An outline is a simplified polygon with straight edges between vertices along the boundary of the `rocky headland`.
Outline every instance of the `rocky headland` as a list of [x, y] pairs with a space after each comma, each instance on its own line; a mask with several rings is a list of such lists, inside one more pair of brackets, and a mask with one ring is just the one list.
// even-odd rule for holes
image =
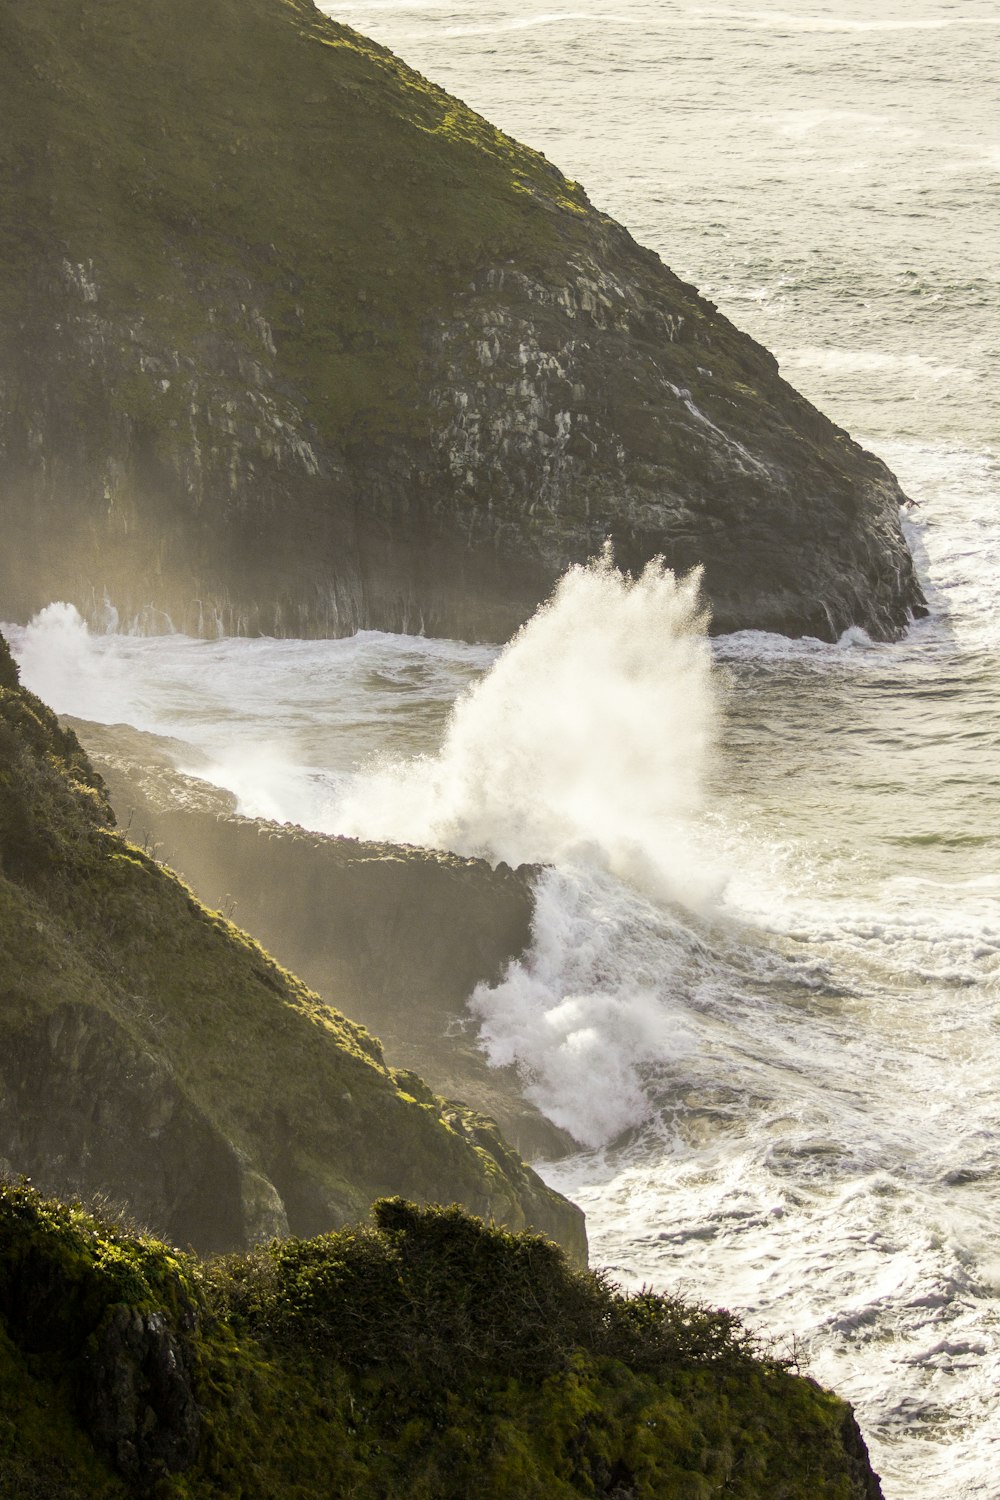
[[[409, 1495], [426, 1500], [464, 1500], [471, 1493], [521, 1500], [604, 1494], [626, 1500], [685, 1500], [723, 1488], [738, 1500], [779, 1493], [791, 1500], [880, 1500], [881, 1490], [850, 1407], [762, 1349], [729, 1313], [646, 1292], [629, 1297], [586, 1266], [582, 1215], [523, 1166], [490, 1120], [437, 1096], [414, 1074], [389, 1068], [373, 1035], [321, 1001], [116, 827], [105, 788], [73, 734], [19, 684], [16, 665], [0, 635], [0, 1494], [46, 1500], [173, 1500]], [[404, 851], [367, 850], [373, 904], [391, 905], [383, 864], [395, 861], [444, 909], [469, 930], [444, 957], [474, 971], [520, 940], [527, 907], [518, 872], [490, 872], [511, 886], [508, 914], [477, 932], [477, 888], [454, 869], [419, 870]], [[382, 910], [360, 937], [385, 943], [392, 913]], [[43, 1198], [24, 1174], [72, 1201]], [[435, 1202], [458, 1198], [485, 1218]]]
[[881, 1500], [881, 1490], [850, 1407], [761, 1350], [730, 1314], [646, 1293], [627, 1297], [598, 1274], [572, 1269], [557, 1247], [538, 1237], [508, 1234], [454, 1210], [420, 1210], [398, 1199], [380, 1201], [367, 1225], [307, 1240], [279, 1240], [255, 1252], [207, 1263], [89, 1212], [42, 1199], [26, 1185], [0, 1185], [0, 1493], [25, 1500], [379, 1500], [404, 1494], [416, 1500], [581, 1500], [703, 1500], [722, 1492], [736, 1500]]
[[923, 604], [897, 518], [901, 493], [891, 473], [789, 388], [772, 358], [598, 209], [546, 159], [508, 138], [384, 50], [299, 0], [0, 0], [0, 190], [5, 208], [0, 240], [0, 600], [8, 618], [24, 618], [54, 597], [74, 601], [89, 618], [200, 632], [338, 635], [369, 627], [501, 640], [529, 615], [567, 565], [595, 554], [610, 537], [619, 565], [635, 570], [656, 553], [679, 571], [701, 564], [715, 630], [751, 627], [832, 638], [853, 624], [889, 640]]
[[179, 751], [190, 764], [192, 749], [124, 725], [107, 726], [67, 718], [104, 780], [119, 822], [136, 842], [181, 874], [207, 906], [222, 909], [314, 989], [379, 1036], [390, 1064], [417, 1072], [438, 1094], [459, 1098], [497, 1121], [506, 1137], [525, 1158], [556, 1158], [576, 1143], [525, 1099], [517, 1069], [489, 1067], [479, 1046], [466, 1003], [478, 983], [497, 983], [508, 964], [529, 948], [534, 910], [534, 868], [512, 868], [432, 850], [319, 835], [296, 827], [237, 816], [232, 794], [174, 769]]
[[46, 1192], [118, 1203], [169, 1240], [205, 1251], [234, 1250], [274, 1235], [319, 1233], [362, 1218], [375, 1198], [396, 1192], [419, 1202], [461, 1202], [470, 1210], [518, 1229], [529, 1226], [562, 1242], [579, 1261], [587, 1256], [582, 1214], [525, 1167], [491, 1120], [437, 1095], [414, 1073], [391, 1069], [375, 1036], [321, 1000], [222, 916], [203, 907], [177, 877], [117, 831], [106, 791], [74, 737], [18, 682], [16, 668], [0, 636], [0, 1164], [6, 1172], [29, 1174]]

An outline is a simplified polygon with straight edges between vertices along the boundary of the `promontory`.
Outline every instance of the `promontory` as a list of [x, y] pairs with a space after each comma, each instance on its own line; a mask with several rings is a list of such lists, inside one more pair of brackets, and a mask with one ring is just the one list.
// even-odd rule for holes
[[889, 640], [923, 604], [897, 518], [901, 492], [888, 470], [789, 388], [771, 357], [590, 202], [578, 185], [376, 45], [300, 0], [0, 0], [0, 516], [0, 597], [6, 617], [23, 618], [54, 597], [72, 600], [92, 619], [205, 633], [346, 634], [362, 626], [501, 640], [529, 615], [562, 570], [611, 542], [619, 565], [633, 570], [658, 553], [679, 571], [701, 564], [716, 631], [753, 627], [832, 638], [854, 623]]

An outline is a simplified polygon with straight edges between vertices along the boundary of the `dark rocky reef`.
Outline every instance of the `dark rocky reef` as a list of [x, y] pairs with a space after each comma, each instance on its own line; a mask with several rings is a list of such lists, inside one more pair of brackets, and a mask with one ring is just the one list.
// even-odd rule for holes
[[561, 1241], [576, 1258], [586, 1259], [583, 1215], [524, 1166], [492, 1121], [435, 1095], [415, 1074], [390, 1069], [374, 1036], [322, 1001], [221, 916], [203, 908], [178, 878], [117, 832], [105, 789], [76, 740], [35, 697], [20, 687], [4, 642], [0, 648], [0, 1165], [66, 1197], [104, 1195], [177, 1243], [215, 1251], [245, 1246], [274, 1234], [314, 1234], [359, 1219], [379, 1195], [398, 1192], [420, 1202], [460, 1201], [473, 1211], [519, 1229], [530, 1226]]
[[787, 386], [770, 356], [589, 203], [579, 187], [378, 47], [298, 0], [0, 0], [0, 194], [6, 209], [0, 241], [0, 613], [22, 618], [54, 597], [72, 600], [93, 620], [111, 603], [126, 619], [206, 633], [345, 634], [364, 626], [501, 640], [529, 615], [567, 565], [593, 555], [609, 537], [620, 565], [635, 570], [657, 552], [679, 571], [701, 563], [716, 631], [750, 627], [834, 637], [853, 623], [891, 639], [923, 604], [897, 518], [901, 493], [891, 473]]
[[278, 1500], [377, 1500], [405, 1494], [415, 1500], [578, 1500], [689, 1500], [723, 1493], [735, 1500], [881, 1500], [881, 1489], [849, 1406], [764, 1353], [730, 1314], [647, 1292], [628, 1297], [598, 1274], [572, 1269], [556, 1246], [537, 1237], [505, 1233], [454, 1210], [421, 1211], [399, 1199], [379, 1201], [367, 1226], [305, 1241], [291, 1240], [208, 1264], [80, 1210], [42, 1199], [25, 1184], [0, 1186], [0, 1493], [23, 1500], [127, 1500], [131, 1497]]

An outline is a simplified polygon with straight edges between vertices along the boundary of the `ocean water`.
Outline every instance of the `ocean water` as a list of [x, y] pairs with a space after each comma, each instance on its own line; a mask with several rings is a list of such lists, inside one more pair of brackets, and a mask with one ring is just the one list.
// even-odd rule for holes
[[604, 560], [574, 572], [509, 648], [367, 634], [345, 641], [196, 640], [94, 633], [58, 602], [10, 636], [27, 682], [63, 712], [170, 733], [191, 746], [188, 768], [236, 791], [245, 812], [320, 829], [419, 840], [495, 858], [544, 860], [532, 950], [497, 986], [469, 997], [489, 1056], [520, 1065], [529, 1095], [581, 1142], [580, 1154], [542, 1170], [587, 1210], [593, 1257], [626, 1284], [652, 1283], [734, 1308], [810, 1372], [854, 1401], [888, 1500], [994, 1500], [1000, 1491], [1000, 969], [1000, 379], [1000, 15], [984, 0], [696, 6], [636, 0], [537, 9], [521, 0], [360, 0], [333, 9], [552, 159], [778, 357], [788, 378], [893, 467], [918, 504], [905, 523], [933, 613], [896, 646], [874, 645], [856, 630], [834, 645], [749, 633], [706, 641], [688, 584], [654, 567], [630, 582]]

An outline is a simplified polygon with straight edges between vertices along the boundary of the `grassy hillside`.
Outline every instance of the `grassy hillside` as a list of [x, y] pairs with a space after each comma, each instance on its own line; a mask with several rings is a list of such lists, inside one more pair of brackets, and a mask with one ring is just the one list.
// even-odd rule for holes
[[518, 1229], [531, 1224], [585, 1257], [582, 1215], [523, 1165], [490, 1121], [436, 1097], [415, 1075], [388, 1068], [377, 1039], [323, 1002], [217, 913], [206, 910], [174, 875], [116, 832], [105, 791], [75, 739], [36, 698], [18, 687], [16, 669], [0, 637], [0, 1157], [10, 1171], [27, 1171], [49, 1190], [71, 1195], [103, 1193], [176, 1242], [210, 1250], [236, 1248], [275, 1233], [313, 1234], [356, 1220], [380, 1194], [401, 1193], [420, 1201], [456, 1201]]
[[577, 185], [380, 47], [295, 0], [0, 0], [0, 498], [9, 550], [0, 554], [0, 607], [12, 619], [60, 597], [99, 617], [106, 593], [124, 618], [205, 633], [342, 634], [367, 627], [504, 639], [531, 613], [566, 566], [595, 554], [609, 535], [630, 570], [661, 552], [679, 570], [701, 563], [717, 628], [760, 627], [834, 638], [851, 622], [891, 639], [922, 601], [898, 522], [899, 487], [888, 471], [786, 385], [771, 357], [587, 200]]
[[[34, 289], [33, 268], [62, 244], [85, 302], [90, 281], [96, 304], [133, 313], [138, 341], [202, 358], [214, 377], [223, 341], [234, 388], [241, 382], [240, 359], [268, 366], [274, 344], [276, 373], [311, 393], [310, 421], [336, 440], [365, 439], [369, 418], [381, 428], [427, 421], [412, 399], [420, 326], [479, 266], [513, 259], [530, 271], [554, 259], [587, 200], [538, 154], [517, 144], [376, 44], [323, 16], [306, 0], [34, 0], [31, 5], [0, 3], [0, 91], [5, 102], [0, 145], [0, 191], [17, 212], [0, 227], [0, 261], [6, 272], [0, 310], [10, 315]], [[188, 428], [190, 389], [185, 372], [163, 369], [168, 389], [140, 379], [120, 394], [135, 401], [131, 420], [148, 420], [158, 442], [169, 443], [171, 416]], [[268, 326], [247, 298], [267, 306]]]
[[41, 1199], [24, 1185], [0, 1188], [0, 1493], [38, 1500], [122, 1500], [138, 1494], [176, 1500], [378, 1500], [405, 1494], [417, 1500], [567, 1500], [596, 1495], [626, 1500], [761, 1500], [878, 1500], [881, 1494], [848, 1406], [761, 1354], [731, 1315], [645, 1294], [627, 1299], [598, 1275], [573, 1271], [557, 1248], [538, 1238], [508, 1235], [452, 1210], [420, 1211], [398, 1199], [376, 1204], [374, 1224], [310, 1240], [276, 1242], [251, 1254], [205, 1264], [69, 1207]]

